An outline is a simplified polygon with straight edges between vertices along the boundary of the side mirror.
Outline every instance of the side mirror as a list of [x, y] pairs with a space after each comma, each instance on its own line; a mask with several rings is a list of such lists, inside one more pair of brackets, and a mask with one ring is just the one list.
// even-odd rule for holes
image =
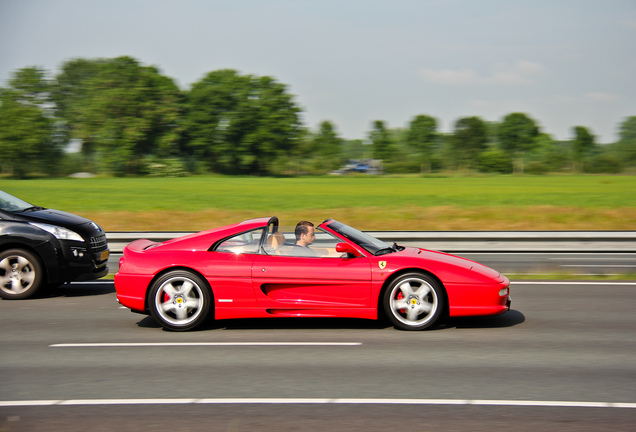
[[336, 244], [336, 251], [339, 253], [345, 253], [350, 257], [358, 257], [361, 255], [360, 254], [354, 247], [347, 243], [342, 242], [344, 243], [340, 243]]

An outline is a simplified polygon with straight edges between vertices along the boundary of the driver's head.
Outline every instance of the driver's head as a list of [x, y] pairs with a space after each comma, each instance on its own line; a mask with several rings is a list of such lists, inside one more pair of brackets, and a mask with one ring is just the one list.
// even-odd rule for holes
[[296, 242], [302, 242], [307, 245], [312, 244], [315, 238], [315, 233], [314, 224], [308, 221], [301, 221], [296, 225], [295, 232]]

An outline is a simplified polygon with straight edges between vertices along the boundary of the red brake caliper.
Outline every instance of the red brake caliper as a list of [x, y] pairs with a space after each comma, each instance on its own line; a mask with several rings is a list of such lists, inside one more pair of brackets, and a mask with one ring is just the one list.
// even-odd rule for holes
[[[401, 291], [399, 291], [396, 299], [399, 300], [404, 298], [404, 297]], [[400, 313], [405, 313], [405, 309], [399, 309]]]

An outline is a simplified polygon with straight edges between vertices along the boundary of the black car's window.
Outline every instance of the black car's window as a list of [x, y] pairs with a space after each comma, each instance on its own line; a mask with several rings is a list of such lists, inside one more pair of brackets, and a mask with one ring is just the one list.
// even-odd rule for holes
[[0, 210], [11, 212], [19, 212], [29, 208], [35, 207], [29, 203], [0, 190]]
[[224, 240], [217, 245], [213, 250], [217, 252], [222, 252], [240, 254], [258, 254], [263, 233], [263, 227], [255, 230], [250, 231], [239, 234]]

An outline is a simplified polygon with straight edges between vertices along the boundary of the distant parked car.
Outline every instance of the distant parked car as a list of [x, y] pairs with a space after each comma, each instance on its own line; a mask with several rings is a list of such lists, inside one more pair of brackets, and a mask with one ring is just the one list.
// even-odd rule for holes
[[0, 190], [0, 297], [7, 299], [24, 299], [32, 296], [43, 286], [56, 286], [66, 282], [81, 280], [92, 280], [105, 276], [108, 272], [107, 261], [110, 254], [104, 230], [91, 220], [65, 212], [33, 205]]
[[374, 159], [356, 159], [352, 160], [349, 160], [346, 165], [337, 170], [329, 172], [333, 175], [342, 175], [358, 173], [363, 173], [373, 175], [377, 175], [382, 174], [383, 170], [382, 164], [382, 160]]

